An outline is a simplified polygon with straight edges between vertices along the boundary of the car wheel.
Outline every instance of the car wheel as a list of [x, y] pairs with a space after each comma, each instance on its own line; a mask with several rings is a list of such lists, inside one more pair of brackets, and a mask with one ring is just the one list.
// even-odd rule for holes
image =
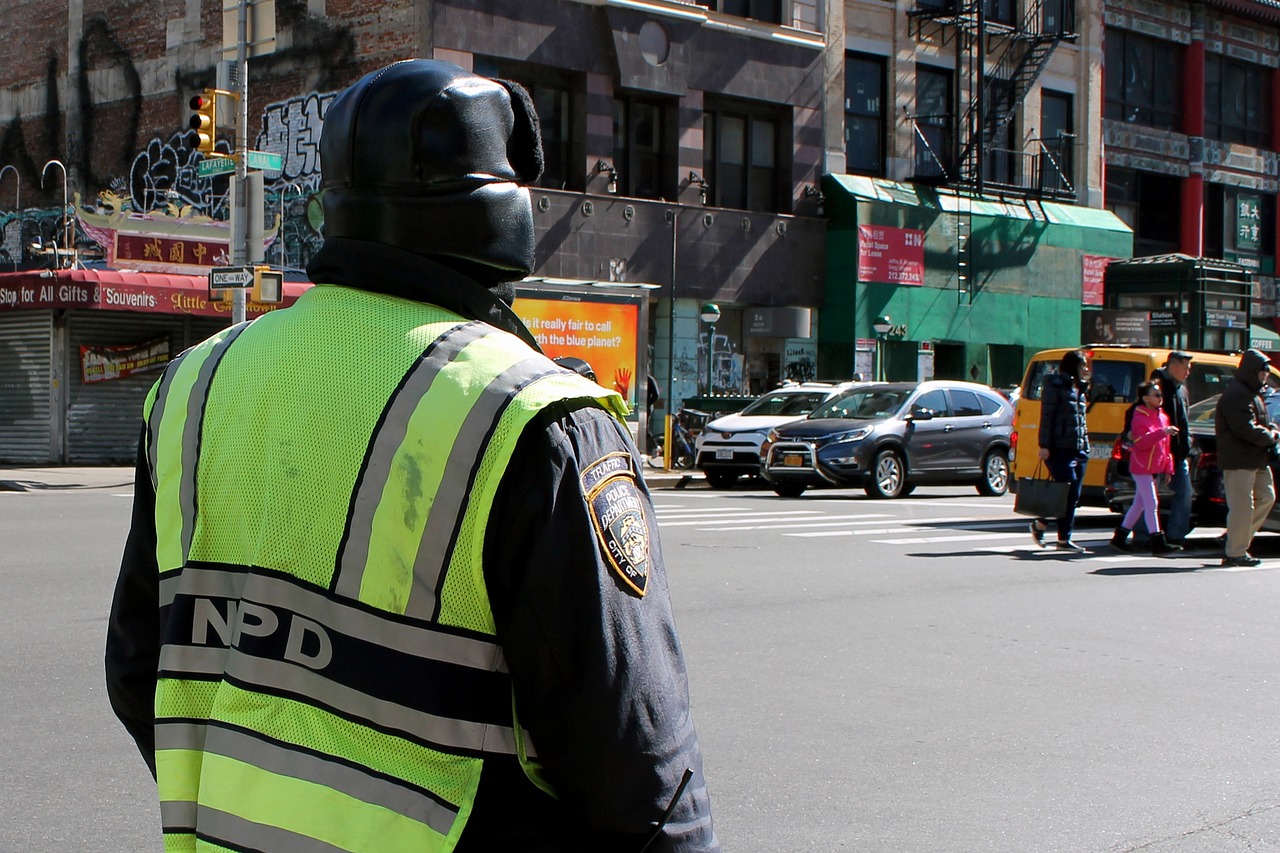
[[726, 489], [730, 488], [736, 483], [738, 476], [734, 474], [705, 472], [705, 477], [713, 489]]
[[889, 498], [896, 498], [903, 495], [906, 487], [906, 473], [904, 464], [900, 456], [894, 450], [883, 450], [876, 455], [871, 472], [871, 478], [865, 488], [866, 493], [872, 497]]
[[983, 473], [982, 479], [977, 485], [978, 492], [985, 496], [1001, 496], [1007, 493], [1009, 482], [1009, 468], [1007, 452], [998, 448], [989, 451], [984, 459], [982, 467]]
[[789, 484], [776, 484], [773, 488], [774, 492], [781, 497], [790, 498], [800, 497], [806, 489], [805, 485]]

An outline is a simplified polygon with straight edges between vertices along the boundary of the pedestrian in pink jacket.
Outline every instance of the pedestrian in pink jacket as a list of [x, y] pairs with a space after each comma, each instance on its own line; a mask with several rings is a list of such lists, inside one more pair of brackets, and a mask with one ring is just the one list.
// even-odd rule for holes
[[1171, 436], [1177, 434], [1179, 428], [1171, 425], [1168, 416], [1162, 409], [1162, 392], [1159, 383], [1147, 382], [1139, 386], [1139, 401], [1134, 411], [1129, 435], [1132, 441], [1129, 459], [1129, 471], [1135, 483], [1134, 500], [1110, 542], [1113, 548], [1123, 551], [1133, 550], [1127, 540], [1139, 516], [1143, 516], [1151, 538], [1152, 553], [1158, 555], [1182, 550], [1181, 546], [1170, 544], [1159, 527], [1156, 477], [1172, 477], [1174, 467], [1170, 444]]

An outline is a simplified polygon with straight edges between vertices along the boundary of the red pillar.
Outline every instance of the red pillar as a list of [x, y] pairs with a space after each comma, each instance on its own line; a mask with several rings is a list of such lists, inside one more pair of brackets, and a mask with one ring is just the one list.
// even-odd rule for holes
[[1280, 69], [1273, 69], [1272, 73], [1271, 92], [1271, 149], [1280, 151]]
[[[1184, 97], [1182, 126], [1185, 134], [1194, 137], [1204, 137], [1204, 126], [1205, 44], [1202, 37], [1193, 39], [1184, 51], [1183, 86]], [[1181, 190], [1181, 223], [1180, 246], [1183, 253], [1198, 257], [1203, 254], [1204, 242], [1203, 232], [1204, 222], [1204, 182], [1199, 163], [1193, 163], [1191, 173], [1183, 182]]]

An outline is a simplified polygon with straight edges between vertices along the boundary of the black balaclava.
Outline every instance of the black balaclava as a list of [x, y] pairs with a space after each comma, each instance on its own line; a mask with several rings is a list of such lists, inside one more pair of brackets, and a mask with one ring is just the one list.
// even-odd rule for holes
[[534, 264], [533, 218], [528, 190], [521, 186], [539, 178], [543, 164], [539, 126], [527, 93], [516, 84], [480, 77], [448, 62], [406, 59], [369, 74], [339, 95], [327, 112], [320, 147], [326, 241], [348, 239], [394, 247], [444, 265], [509, 298], [514, 289], [509, 283], [530, 274]]

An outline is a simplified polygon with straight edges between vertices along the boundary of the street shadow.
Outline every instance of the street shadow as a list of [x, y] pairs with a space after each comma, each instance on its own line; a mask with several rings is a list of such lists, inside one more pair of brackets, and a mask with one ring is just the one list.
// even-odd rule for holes
[[1203, 570], [1221, 568], [1216, 561], [1195, 566], [1167, 565], [1152, 564], [1148, 565], [1110, 567], [1093, 570], [1090, 574], [1102, 576], [1127, 576], [1153, 574], [1191, 573], [1198, 572]]

